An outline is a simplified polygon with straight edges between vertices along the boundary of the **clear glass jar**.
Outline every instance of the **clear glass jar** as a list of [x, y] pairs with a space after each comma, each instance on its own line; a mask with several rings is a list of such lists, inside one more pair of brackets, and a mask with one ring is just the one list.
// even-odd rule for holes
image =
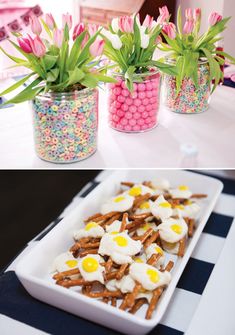
[[108, 84], [108, 111], [109, 125], [114, 129], [119, 131], [131, 133], [144, 132], [152, 129], [158, 124], [158, 116], [160, 93], [161, 78], [160, 73], [154, 69], [153, 70], [143, 74], [136, 74], [134, 78], [134, 91], [130, 92], [126, 86], [124, 76], [119, 73], [112, 73], [113, 76], [118, 82], [114, 84]]
[[98, 110], [98, 89], [85, 88], [84, 90], [62, 93], [51, 93], [41, 94], [35, 97], [31, 102], [33, 113], [34, 135], [36, 152], [39, 157], [44, 160], [55, 163], [71, 163], [85, 159], [94, 153], [97, 147]]
[[[211, 86], [209, 79], [209, 66], [207, 61], [201, 60], [198, 64], [198, 80], [199, 86], [196, 88], [191, 78], [185, 78], [183, 79], [180, 91], [178, 95], [176, 93], [176, 77], [169, 75], [164, 74], [164, 101], [166, 106], [172, 111], [177, 113], [188, 114], [196, 114], [201, 113], [207, 110], [209, 106]], [[174, 61], [167, 59], [167, 62], [174, 63]]]

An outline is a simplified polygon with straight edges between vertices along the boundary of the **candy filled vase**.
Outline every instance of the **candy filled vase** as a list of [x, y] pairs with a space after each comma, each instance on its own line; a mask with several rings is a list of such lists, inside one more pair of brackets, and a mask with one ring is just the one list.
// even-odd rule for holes
[[98, 89], [85, 88], [84, 90], [62, 93], [51, 93], [41, 94], [35, 97], [30, 103], [33, 111], [33, 120], [35, 148], [37, 155], [44, 160], [55, 163], [70, 163], [79, 161], [87, 158], [95, 152], [97, 147], [98, 110]]
[[159, 100], [160, 94], [161, 77], [159, 72], [154, 70], [143, 74], [136, 74], [134, 77], [133, 91], [131, 92], [127, 89], [124, 76], [120, 74], [115, 74], [113, 75], [118, 82], [113, 84], [108, 84], [108, 119], [110, 127], [118, 131], [131, 133], [144, 132], [152, 129], [157, 125], [158, 121]]
[[182, 82], [181, 88], [177, 96], [176, 85], [176, 77], [169, 75], [164, 75], [164, 102], [167, 107], [172, 111], [177, 113], [186, 114], [196, 114], [204, 112], [208, 109], [209, 105], [211, 88], [211, 84], [209, 78], [209, 66], [207, 61], [201, 61], [198, 65], [198, 89], [194, 84], [192, 78], [185, 77]]

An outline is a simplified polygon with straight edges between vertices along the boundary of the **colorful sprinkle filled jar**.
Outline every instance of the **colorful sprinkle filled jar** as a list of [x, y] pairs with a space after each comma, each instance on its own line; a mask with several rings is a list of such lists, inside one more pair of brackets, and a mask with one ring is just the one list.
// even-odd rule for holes
[[97, 147], [98, 110], [98, 90], [87, 88], [80, 91], [76, 91], [67, 93], [48, 93], [44, 95], [40, 94], [33, 99], [31, 103], [33, 111], [34, 135], [36, 152], [39, 157], [44, 160], [55, 163], [70, 163], [82, 160], [87, 158], [95, 152]]
[[108, 84], [108, 111], [109, 125], [114, 129], [119, 131], [131, 133], [144, 132], [154, 128], [158, 122], [158, 116], [160, 91], [161, 77], [159, 72], [155, 70], [144, 74], [136, 74], [134, 78], [134, 88], [132, 93], [126, 87], [124, 76], [117, 74], [113, 75], [118, 82], [113, 84]]
[[181, 88], [179, 93], [177, 96], [176, 89], [176, 80], [174, 76], [164, 75], [164, 100], [167, 107], [172, 111], [177, 113], [188, 114], [196, 114], [201, 113], [207, 110], [209, 106], [210, 95], [211, 87], [209, 79], [209, 66], [206, 60], [198, 63], [198, 88], [196, 88], [191, 78], [184, 78], [182, 82]]

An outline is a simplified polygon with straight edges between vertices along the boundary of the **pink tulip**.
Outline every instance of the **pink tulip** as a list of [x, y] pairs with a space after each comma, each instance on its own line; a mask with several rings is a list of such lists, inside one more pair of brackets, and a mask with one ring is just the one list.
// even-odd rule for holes
[[96, 24], [88, 24], [88, 31], [90, 35], [91, 36], [92, 36], [99, 30], [99, 26]]
[[53, 16], [50, 12], [49, 14], [46, 14], [45, 21], [48, 27], [52, 30], [54, 29], [56, 24], [55, 25], [55, 21]]
[[38, 18], [34, 15], [29, 18], [30, 22], [31, 29], [33, 33], [39, 36], [40, 35], [42, 31], [42, 27], [40, 22]]
[[184, 34], [191, 34], [194, 28], [194, 21], [192, 20], [186, 20], [186, 22], [185, 22], [183, 30]]
[[63, 41], [64, 35], [64, 31], [59, 29], [55, 29], [53, 36], [53, 39], [54, 45], [58, 47], [59, 48], [61, 48]]
[[98, 39], [90, 46], [90, 48], [89, 49], [91, 54], [93, 57], [97, 57], [99, 56], [103, 53], [104, 45], [105, 44], [104, 40]]
[[155, 43], [158, 44], [162, 43], [162, 39], [160, 35], [156, 38], [156, 39]]
[[176, 27], [174, 23], [170, 22], [166, 24], [165, 24], [162, 29], [165, 34], [171, 39], [175, 39], [176, 37]]
[[84, 23], [80, 23], [76, 25], [73, 32], [73, 40], [75, 40], [78, 36], [85, 31], [85, 27]]
[[194, 8], [193, 17], [195, 22], [196, 22], [200, 21], [201, 17], [201, 9], [200, 8], [196, 8], [195, 10]]
[[146, 15], [145, 20], [143, 22], [142, 26], [143, 26], [150, 29], [152, 28], [153, 19], [154, 18], [149, 15]]
[[163, 6], [162, 8], [159, 8], [160, 15], [157, 20], [158, 25], [159, 24], [163, 24], [166, 23], [167, 20], [169, 20], [170, 16], [167, 6]]
[[62, 25], [64, 29], [65, 27], [66, 23], [67, 25], [69, 29], [69, 31], [72, 27], [72, 17], [68, 12], [67, 14], [63, 14], [62, 17]]
[[120, 17], [119, 22], [119, 27], [122, 32], [127, 33], [133, 33], [134, 31], [134, 22], [132, 17], [128, 16], [122, 16], [124, 17]]
[[185, 10], [185, 16], [187, 21], [193, 21], [193, 12], [191, 8], [189, 8]]
[[44, 56], [46, 52], [46, 47], [43, 42], [39, 36], [37, 36], [33, 39], [29, 36], [31, 48], [32, 48], [33, 53], [35, 56], [40, 58]]
[[34, 52], [32, 50], [31, 44], [29, 39], [25, 38], [18, 38], [18, 43], [21, 49], [26, 53], [30, 53]]
[[212, 12], [210, 15], [208, 21], [209, 19], [209, 25], [212, 26], [213, 26], [222, 20], [222, 16], [219, 14], [215, 12]]

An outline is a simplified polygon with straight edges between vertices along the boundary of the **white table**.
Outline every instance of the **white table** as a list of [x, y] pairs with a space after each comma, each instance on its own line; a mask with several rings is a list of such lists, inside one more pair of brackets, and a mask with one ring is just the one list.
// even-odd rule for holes
[[231, 168], [235, 166], [235, 89], [222, 86], [217, 89], [212, 97], [209, 110], [204, 113], [196, 115], [179, 115], [171, 112], [161, 105], [159, 115], [159, 125], [153, 130], [145, 133], [129, 134], [118, 132], [110, 128], [107, 123], [107, 113], [105, 92], [101, 90], [100, 99], [100, 120], [98, 149], [96, 153], [88, 159], [77, 163], [56, 165], [42, 161], [35, 155], [33, 143], [32, 125], [31, 114], [27, 102], [7, 109], [0, 109], [0, 168], [69, 168], [73, 169], [82, 168], [125, 168], [132, 167], [136, 168], [177, 167], [189, 167], [182, 165], [182, 155], [179, 148], [182, 143], [188, 143], [196, 145], [198, 149], [198, 156], [196, 165], [191, 167], [210, 168]]

